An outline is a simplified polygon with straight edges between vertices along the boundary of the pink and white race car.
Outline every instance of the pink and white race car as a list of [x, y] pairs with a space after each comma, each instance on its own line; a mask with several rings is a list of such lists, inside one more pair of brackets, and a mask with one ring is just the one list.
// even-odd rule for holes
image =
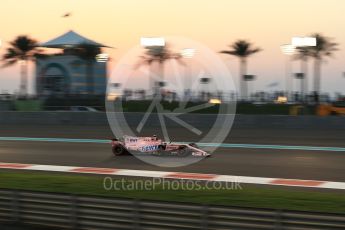
[[160, 139], [158, 139], [156, 135], [149, 137], [144, 137], [124, 136], [120, 139], [115, 138], [111, 140], [113, 154], [117, 156], [127, 154], [146, 154], [162, 156], [166, 155], [169, 156], [174, 156], [185, 157], [190, 156], [201, 157], [210, 156], [210, 154], [205, 151], [200, 149], [197, 145], [193, 143], [187, 144], [173, 143], [169, 142], [165, 142]]

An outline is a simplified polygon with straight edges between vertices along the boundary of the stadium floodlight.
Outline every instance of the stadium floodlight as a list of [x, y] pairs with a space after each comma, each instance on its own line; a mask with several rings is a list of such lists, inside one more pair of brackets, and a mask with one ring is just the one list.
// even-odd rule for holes
[[187, 58], [193, 58], [195, 54], [195, 49], [191, 48], [184, 48], [186, 49], [182, 49], [180, 53], [182, 57]]
[[115, 101], [118, 97], [119, 99], [120, 95], [116, 93], [109, 93], [107, 96], [107, 100], [110, 101]]
[[316, 46], [317, 44], [316, 38], [314, 37], [293, 37], [291, 41], [291, 45], [295, 46], [296, 47], [312, 46]]
[[101, 53], [97, 55], [96, 56], [95, 58], [97, 62], [107, 62], [109, 58], [109, 55], [106, 53]]
[[283, 104], [288, 102], [288, 98], [285, 96], [278, 96], [276, 100], [273, 101], [278, 104]]
[[208, 103], [213, 104], [220, 104], [223, 102], [219, 99], [217, 98], [214, 98], [210, 99]]
[[283, 44], [285, 45], [281, 45], [281, 47], [280, 47], [283, 54], [288, 55], [293, 55], [296, 51], [296, 46], [295, 46], [291, 44]]
[[156, 46], [165, 46], [165, 39], [162, 37], [141, 37], [140, 42], [141, 46], [145, 47]]

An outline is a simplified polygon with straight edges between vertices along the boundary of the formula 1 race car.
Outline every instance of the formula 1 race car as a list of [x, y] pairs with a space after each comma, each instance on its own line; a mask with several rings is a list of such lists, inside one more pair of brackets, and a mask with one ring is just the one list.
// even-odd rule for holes
[[149, 137], [142, 137], [124, 136], [120, 139], [115, 138], [111, 140], [113, 154], [117, 156], [127, 154], [133, 154], [131, 155], [140, 154], [145, 154], [161, 156], [170, 156], [185, 157], [190, 156], [201, 157], [210, 156], [210, 154], [205, 151], [201, 150], [197, 145], [193, 143], [187, 144], [181, 144], [177, 143], [165, 142], [160, 139], [158, 139], [156, 135]]

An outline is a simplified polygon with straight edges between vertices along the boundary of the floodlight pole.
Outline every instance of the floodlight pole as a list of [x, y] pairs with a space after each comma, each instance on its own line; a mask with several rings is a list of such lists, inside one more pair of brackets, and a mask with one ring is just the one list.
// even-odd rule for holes
[[290, 99], [292, 88], [292, 55], [295, 54], [296, 48], [294, 45], [289, 44], [285, 44], [281, 46], [282, 53], [286, 55], [285, 66], [285, 67], [286, 87], [286, 95], [288, 99]]
[[303, 78], [301, 80], [301, 94], [302, 100], [304, 103], [305, 99], [305, 95], [308, 91], [307, 86], [308, 85], [307, 82], [307, 58], [304, 58], [301, 63], [301, 71], [303, 74]]
[[[293, 37], [290, 43], [296, 47], [308, 47], [315, 46], [317, 45], [317, 41], [315, 37]], [[301, 70], [303, 74], [303, 78], [301, 80], [301, 95], [303, 102], [305, 98], [305, 92], [308, 92], [307, 75], [307, 67], [308, 69], [307, 62], [307, 58], [305, 57], [303, 57], [301, 63]]]
[[[162, 37], [141, 37], [140, 42], [141, 46], [145, 48], [156, 47], [154, 46], [160, 47], [164, 47], [165, 45], [165, 39]], [[149, 66], [150, 84], [152, 84], [152, 88], [153, 92], [151, 93], [156, 94], [160, 94], [159, 89], [160, 91], [160, 85], [159, 87], [160, 82], [155, 81], [154, 79], [156, 76], [154, 78], [152, 75], [153, 70], [154, 66], [154, 62]], [[160, 65], [159, 68], [157, 76], [158, 75], [159, 75], [160, 79], [162, 79], [162, 74], [164, 74], [164, 68], [163, 64], [158, 64]], [[153, 94], [153, 99], [155, 97]]]
[[[193, 84], [189, 84], [193, 82], [192, 78], [193, 76], [193, 68], [192, 63], [194, 63], [190, 60], [188, 59], [192, 59], [195, 55], [195, 49], [190, 48], [186, 48], [181, 50], [181, 56], [185, 59], [187, 60], [187, 64], [185, 69], [186, 71], [185, 76], [183, 77], [187, 78], [184, 80], [185, 88], [185, 93], [192, 85]], [[187, 97], [190, 97], [191, 95], [187, 95]], [[191, 94], [191, 88], [189, 92]], [[190, 98], [186, 98], [187, 100]]]

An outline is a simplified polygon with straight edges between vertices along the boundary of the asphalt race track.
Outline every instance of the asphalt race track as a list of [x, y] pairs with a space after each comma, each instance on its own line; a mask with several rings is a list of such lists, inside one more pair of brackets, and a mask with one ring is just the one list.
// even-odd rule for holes
[[[111, 152], [109, 144], [99, 143], [75, 143], [53, 142], [19, 141], [0, 141], [0, 162], [7, 162], [37, 164], [116, 168], [165, 171], [174, 171], [221, 174], [231, 175], [282, 178], [289, 178], [345, 182], [345, 151], [325, 151], [295, 150], [245, 148], [219, 148], [211, 158], [204, 159], [195, 164], [177, 168], [165, 168], [149, 165], [131, 156], [114, 157]], [[226, 139], [225, 143], [267, 144], [317, 146], [345, 147], [344, 134], [343, 130], [319, 129], [315, 130], [309, 129], [302, 130], [286, 129], [261, 129], [253, 127], [249, 129], [234, 128]], [[52, 137], [100, 139], [109, 139], [113, 135], [107, 126], [78, 126], [68, 125], [64, 126], [54, 125], [49, 126], [23, 125], [1, 125], [0, 137]], [[183, 141], [189, 138], [178, 130], [171, 130], [179, 133], [180, 139], [176, 141]], [[154, 130], [147, 129], [147, 133], [154, 133]]]

